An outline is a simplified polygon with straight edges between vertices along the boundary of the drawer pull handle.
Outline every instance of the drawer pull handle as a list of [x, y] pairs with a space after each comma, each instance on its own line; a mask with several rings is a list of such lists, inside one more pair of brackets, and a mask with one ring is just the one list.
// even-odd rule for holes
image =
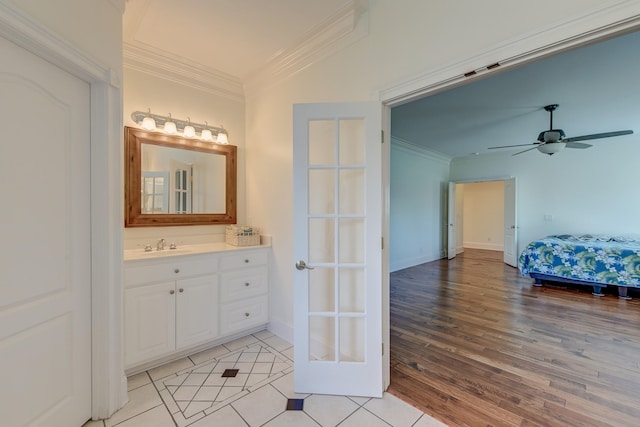
[[249, 263], [251, 261], [249, 259], [245, 259], [245, 263]]
[[173, 289], [169, 291], [170, 295], [176, 294], [175, 293], [175, 289], [174, 291]]
[[250, 313], [246, 312], [245, 315], [245, 317], [249, 317], [250, 315]]
[[245, 283], [245, 287], [247, 287], [251, 285], [249, 284], [251, 283], [247, 282]]
[[178, 274], [180, 271], [177, 267], [174, 271], [174, 273]]
[[182, 293], [184, 292], [184, 289], [183, 288], [179, 288], [179, 292]]

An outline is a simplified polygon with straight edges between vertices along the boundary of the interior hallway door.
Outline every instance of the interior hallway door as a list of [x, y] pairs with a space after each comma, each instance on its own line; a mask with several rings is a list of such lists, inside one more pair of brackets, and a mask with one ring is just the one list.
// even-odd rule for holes
[[2, 239], [0, 262], [0, 381], [4, 391], [0, 400], [0, 425], [16, 427], [80, 426], [91, 417], [91, 325], [90, 190], [90, 85], [0, 37], [0, 127], [3, 133], [0, 143], [0, 179], [3, 189], [0, 218], [0, 235]]
[[504, 180], [504, 256], [504, 262], [510, 266], [517, 267], [518, 254], [517, 251], [517, 211], [516, 188], [516, 178], [514, 177], [509, 179]]
[[294, 257], [291, 267], [294, 271], [294, 364], [295, 392], [381, 397], [383, 389], [382, 342], [382, 252], [381, 105], [377, 103], [350, 103], [346, 104], [294, 104]]

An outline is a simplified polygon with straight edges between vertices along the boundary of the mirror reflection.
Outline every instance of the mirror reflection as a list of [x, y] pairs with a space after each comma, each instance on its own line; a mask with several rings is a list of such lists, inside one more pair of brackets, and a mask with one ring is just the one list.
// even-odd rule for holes
[[141, 181], [142, 185], [141, 212], [145, 214], [160, 214], [225, 213], [225, 156], [149, 144], [142, 144], [141, 151]]
[[208, 142], [134, 128], [125, 127], [125, 227], [223, 224], [236, 224], [236, 167], [237, 147], [230, 145], [220, 145]]

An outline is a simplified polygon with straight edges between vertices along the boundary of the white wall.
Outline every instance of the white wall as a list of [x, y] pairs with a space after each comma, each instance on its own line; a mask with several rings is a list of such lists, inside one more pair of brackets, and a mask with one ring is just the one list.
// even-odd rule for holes
[[[271, 329], [289, 340], [293, 335], [293, 280], [292, 157], [292, 104], [306, 102], [375, 100], [379, 91], [415, 76], [443, 69], [444, 65], [452, 64], [448, 72], [462, 74], [475, 66], [481, 67], [504, 58], [497, 57], [491, 61], [477, 55], [500, 46], [503, 57], [514, 56], [622, 19], [630, 9], [617, 8], [604, 15], [592, 14], [586, 20], [570, 20], [578, 14], [587, 14], [594, 8], [601, 8], [620, 3], [616, 1], [586, 0], [515, 2], [507, 0], [439, 2], [419, 0], [398, 0], [390, 1], [370, 0], [369, 5], [369, 35], [339, 52], [300, 71], [286, 80], [274, 81], [272, 85], [247, 95], [247, 209], [253, 223], [266, 229], [273, 237], [273, 261], [271, 275]], [[640, 13], [640, 0], [625, 4], [634, 8], [634, 13]], [[487, 26], [487, 22], [500, 24]]]
[[463, 187], [463, 248], [483, 249], [500, 251], [504, 250], [504, 181], [488, 181], [458, 185], [457, 192]]
[[[637, 184], [640, 180], [640, 169], [637, 165], [640, 157], [640, 134], [614, 140], [595, 142], [593, 147], [585, 150], [565, 150], [552, 156], [544, 155], [536, 151], [513, 157], [507, 153], [452, 160], [450, 177], [454, 180], [476, 179], [500, 175], [511, 175], [517, 177], [518, 254], [532, 240], [554, 233], [595, 233], [638, 234], [640, 230], [640, 199], [637, 195]], [[544, 221], [544, 215], [552, 215], [552, 221]]]
[[3, 3], [12, 4], [43, 26], [77, 47], [79, 51], [91, 57], [114, 71], [116, 80], [120, 77], [122, 62], [122, 24], [123, 0], [2, 0]]
[[390, 214], [390, 270], [394, 271], [441, 258], [446, 242], [446, 228], [443, 229], [447, 211], [446, 200], [449, 172], [449, 161], [428, 151], [392, 140], [391, 151]]
[[[192, 122], [201, 123], [207, 122], [213, 126], [223, 125], [228, 132], [230, 144], [238, 146], [237, 202], [238, 224], [246, 224], [245, 178], [246, 174], [245, 123], [245, 107], [243, 101], [205, 92], [129, 68], [125, 68], [123, 81], [124, 115], [125, 126], [136, 126], [130, 115], [135, 111], [146, 111], [149, 107], [153, 113], [164, 115], [170, 113], [173, 117], [185, 120], [189, 117]], [[124, 232], [124, 241], [125, 249], [133, 249], [163, 238], [182, 244], [224, 239], [224, 226], [155, 227], [126, 228]]]

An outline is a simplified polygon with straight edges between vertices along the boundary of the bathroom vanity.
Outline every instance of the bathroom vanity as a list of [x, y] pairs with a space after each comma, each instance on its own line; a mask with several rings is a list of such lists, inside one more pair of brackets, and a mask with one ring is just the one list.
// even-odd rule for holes
[[268, 321], [268, 271], [270, 246], [237, 247], [221, 243], [194, 245], [173, 250], [145, 252], [141, 249], [125, 251], [124, 276], [124, 322], [125, 368], [131, 372], [181, 356], [264, 328]]

